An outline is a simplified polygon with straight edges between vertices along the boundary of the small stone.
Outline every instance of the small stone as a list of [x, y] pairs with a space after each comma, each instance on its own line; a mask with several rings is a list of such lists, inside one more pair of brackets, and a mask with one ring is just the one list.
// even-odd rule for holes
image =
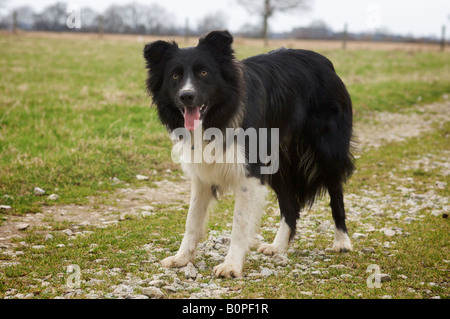
[[273, 275], [273, 271], [271, 269], [264, 267], [262, 267], [261, 270], [260, 274], [262, 275], [260, 276], [267, 277]]
[[157, 287], [158, 288], [162, 288], [166, 283], [162, 280], [153, 280], [149, 282], [149, 286]]
[[404, 222], [409, 224], [410, 223], [411, 223], [416, 220], [415, 218], [411, 217], [406, 217], [404, 220]]
[[303, 291], [299, 292], [303, 295], [310, 296], [312, 296], [312, 292]]
[[375, 253], [375, 249], [372, 247], [363, 247], [361, 250], [361, 252], [366, 254], [371, 253]]
[[390, 229], [388, 229], [384, 228], [383, 230], [382, 228], [383, 233], [387, 236], [390, 237], [395, 236], [396, 232], [394, 230]]
[[327, 268], [334, 268], [338, 269], [347, 268], [347, 266], [340, 264], [336, 265], [331, 265]]
[[48, 199], [51, 200], [56, 200], [60, 197], [56, 194], [52, 194], [48, 196]]
[[190, 262], [190, 264], [189, 262], [185, 268], [184, 266], [184, 273], [187, 279], [189, 279], [190, 278], [195, 280], [198, 274], [198, 272], [194, 265]]
[[113, 292], [113, 296], [114, 295], [122, 297], [133, 294], [134, 288], [128, 285], [122, 284], [118, 284], [120, 285], [116, 286]]
[[391, 281], [391, 279], [390, 275], [386, 274], [379, 274], [380, 281], [383, 283], [383, 282], [387, 282]]
[[278, 265], [280, 266], [284, 266], [288, 265], [289, 261], [289, 260], [286, 255], [275, 254], [272, 258], [272, 261]]
[[439, 210], [433, 210], [431, 213], [432, 216], [440, 217], [442, 214], [443, 213]]
[[317, 227], [317, 232], [323, 233], [327, 233], [329, 226], [330, 228], [331, 222], [327, 220], [323, 222], [322, 222], [318, 228]]
[[37, 249], [40, 250], [38, 249], [43, 249], [46, 247], [43, 245], [36, 245], [32, 246], [33, 249]]
[[24, 223], [19, 223], [21, 224], [17, 224], [17, 229], [20, 231], [24, 231], [30, 227], [30, 224]]
[[156, 214], [148, 211], [144, 211], [141, 213], [142, 217], [147, 217], [155, 215]]
[[152, 299], [161, 299], [164, 297], [164, 293], [158, 288], [154, 287], [147, 287], [142, 289], [142, 294]]
[[198, 262], [197, 265], [198, 270], [203, 271], [207, 270], [207, 266], [206, 262], [202, 260], [203, 261]]
[[382, 299], [392, 299], [392, 296], [388, 295], [384, 295], [383, 294]]
[[35, 187], [34, 190], [34, 194], [40, 196], [40, 195], [44, 195], [45, 194], [45, 190], [42, 189], [38, 187]]
[[361, 239], [362, 238], [367, 238], [367, 234], [357, 233], [353, 233], [352, 238], [352, 239], [357, 240]]
[[144, 175], [136, 175], [136, 177], [138, 180], [147, 181], [149, 180], [149, 177]]
[[44, 240], [47, 240], [45, 241], [53, 239], [53, 235], [51, 234], [47, 234]]
[[404, 275], [398, 275], [397, 278], [403, 279], [407, 279], [408, 277]]
[[8, 211], [12, 209], [12, 207], [8, 205], [0, 205], [0, 210], [3, 210]]
[[319, 270], [315, 270], [317, 271], [312, 271], [311, 274], [313, 276], [320, 276], [321, 275], [321, 271]]
[[170, 293], [174, 293], [177, 292], [177, 289], [174, 287], [170, 285], [166, 285], [168, 286], [164, 286], [163, 289], [164, 289], [168, 292]]
[[73, 232], [69, 229], [64, 229], [66, 230], [64, 230], [60, 231], [68, 236], [74, 235], [73, 234]]
[[110, 181], [113, 182], [111, 183], [115, 185], [116, 184], [121, 183], [121, 180], [116, 177], [112, 177], [111, 179], [110, 177]]
[[233, 292], [239, 291], [243, 288], [243, 284], [238, 284], [228, 289], [231, 291], [235, 291]]

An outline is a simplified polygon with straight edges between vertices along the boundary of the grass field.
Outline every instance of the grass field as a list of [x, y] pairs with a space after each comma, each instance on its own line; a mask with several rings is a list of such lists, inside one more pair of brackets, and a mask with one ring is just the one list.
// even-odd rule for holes
[[[183, 271], [163, 270], [156, 262], [177, 250], [182, 237], [188, 201], [182, 199], [169, 188], [160, 188], [162, 200], [148, 201], [152, 211], [143, 217], [120, 205], [122, 189], [157, 189], [160, 182], [167, 180], [174, 185], [187, 185], [178, 166], [170, 160], [171, 143], [144, 90], [145, 73], [141, 42], [82, 38], [22, 37], [0, 36], [0, 204], [12, 208], [0, 210], [0, 293], [1, 298], [63, 298], [117, 297], [141, 295], [152, 279], [163, 281], [163, 298], [199, 297], [244, 298], [398, 298], [448, 298], [449, 232], [448, 218], [441, 218], [449, 212], [449, 136], [450, 52], [395, 50], [340, 50], [323, 47], [317, 49], [332, 61], [348, 88], [353, 100], [356, 126], [370, 128], [381, 124], [386, 113], [427, 122], [427, 130], [400, 140], [385, 141], [378, 147], [363, 147], [358, 154], [357, 171], [346, 187], [349, 231], [363, 235], [354, 241], [355, 251], [348, 254], [336, 254], [329, 251], [332, 240], [332, 225], [320, 232], [331, 218], [326, 199], [318, 202], [313, 209], [302, 214], [298, 237], [287, 254], [274, 261], [251, 251], [244, 272], [253, 275], [235, 280], [222, 280], [211, 276], [212, 267], [218, 263], [210, 244], [218, 249], [219, 255], [225, 253], [226, 247], [221, 241], [229, 236], [233, 199], [228, 195], [218, 203], [210, 214], [209, 227], [212, 231], [202, 247], [198, 258], [206, 267], [197, 266], [200, 276], [187, 281]], [[45, 214], [63, 207], [88, 207], [92, 211], [109, 208], [123, 217], [103, 229], [90, 224], [71, 223]], [[267, 213], [262, 222], [261, 235], [268, 241], [273, 239], [278, 217], [275, 201], [270, 198]], [[368, 267], [374, 263], [391, 278], [378, 289], [367, 288]], [[15, 236], [1, 229], [42, 215], [47, 225], [29, 227]], [[82, 274], [81, 288], [73, 289], [67, 286], [67, 265], [78, 264]], [[235, 48], [238, 57], [243, 58], [272, 49], [238, 43]], [[35, 195], [34, 187], [45, 189], [46, 195]], [[136, 180], [137, 174], [149, 176], [149, 181]], [[445, 106], [437, 110], [426, 107], [437, 103]], [[132, 287], [132, 291], [119, 292], [121, 287]], [[49, 194], [58, 194], [57, 200], [48, 199]]]

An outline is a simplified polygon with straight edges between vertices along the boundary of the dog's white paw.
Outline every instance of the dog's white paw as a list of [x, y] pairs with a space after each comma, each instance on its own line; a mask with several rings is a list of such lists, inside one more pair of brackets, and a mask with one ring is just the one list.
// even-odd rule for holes
[[339, 230], [335, 230], [335, 238], [332, 250], [336, 252], [348, 252], [353, 250], [353, 248], [349, 237], [347, 233]]
[[161, 262], [162, 267], [169, 268], [178, 268], [186, 266], [189, 262], [193, 262], [192, 260], [184, 256], [175, 255], [164, 259]]
[[276, 254], [280, 254], [284, 252], [276, 246], [272, 244], [271, 244], [264, 243], [260, 245], [257, 250], [258, 253], [262, 253], [268, 256], [272, 256]]
[[213, 268], [214, 273], [217, 277], [234, 278], [238, 278], [243, 277], [243, 273], [242, 266], [240, 266], [233, 264], [227, 263], [223, 263]]

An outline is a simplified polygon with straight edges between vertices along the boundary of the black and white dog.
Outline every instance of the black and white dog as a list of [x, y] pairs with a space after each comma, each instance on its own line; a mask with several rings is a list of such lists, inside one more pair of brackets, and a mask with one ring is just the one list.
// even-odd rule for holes
[[[241, 277], [246, 254], [250, 248], [265, 205], [268, 184], [277, 195], [281, 214], [280, 227], [272, 244], [262, 244], [257, 251], [270, 255], [285, 252], [296, 231], [296, 221], [302, 208], [312, 205], [316, 197], [328, 191], [332, 213], [335, 223], [334, 251], [341, 252], [353, 250], [346, 228], [343, 195], [343, 185], [354, 171], [354, 160], [351, 151], [352, 127], [352, 104], [349, 94], [330, 61], [320, 54], [306, 50], [280, 49], [240, 61], [235, 58], [232, 47], [233, 37], [226, 31], [214, 31], [201, 37], [196, 47], [181, 48], [174, 42], [156, 41], [145, 46], [144, 53], [148, 69], [147, 88], [156, 106], [160, 120], [172, 135], [175, 131], [182, 139], [181, 159], [183, 170], [190, 175], [192, 191], [184, 238], [177, 254], [162, 261], [164, 267], [182, 267], [195, 260], [197, 243], [202, 239], [209, 204], [218, 192], [233, 191], [236, 197], [230, 246], [224, 262], [213, 269], [216, 276]], [[213, 156], [224, 155], [228, 161], [206, 161], [202, 156], [208, 148]], [[269, 145], [267, 157], [253, 155], [260, 155], [263, 145]], [[212, 129], [217, 133], [206, 138], [201, 136]], [[199, 150], [200, 157], [193, 161], [192, 157]], [[196, 136], [200, 136], [200, 143], [194, 143]]]

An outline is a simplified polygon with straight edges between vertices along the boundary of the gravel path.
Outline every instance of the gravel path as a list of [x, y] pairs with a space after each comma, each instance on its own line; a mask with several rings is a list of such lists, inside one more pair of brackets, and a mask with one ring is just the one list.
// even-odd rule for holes
[[[92, 288], [85, 290], [69, 288], [61, 298], [71, 298], [80, 295], [90, 298], [163, 298], [169, 294], [181, 291], [192, 291], [189, 298], [214, 298], [239, 293], [246, 279], [259, 280], [272, 275], [300, 277], [305, 274], [310, 274], [320, 279], [321, 274], [329, 272], [331, 268], [344, 267], [332, 264], [333, 254], [328, 248], [323, 251], [313, 247], [313, 241], [319, 233], [327, 235], [332, 243], [334, 226], [331, 221], [327, 199], [323, 199], [316, 202], [310, 211], [302, 212], [302, 217], [298, 223], [298, 232], [295, 246], [299, 245], [310, 249], [300, 252], [305, 255], [303, 264], [291, 265], [286, 255], [270, 257], [251, 251], [247, 258], [259, 261], [262, 265], [258, 271], [247, 273], [245, 278], [236, 280], [234, 287], [227, 288], [220, 286], [220, 279], [216, 279], [211, 275], [205, 277], [199, 272], [208, 269], [206, 263], [218, 264], [223, 260], [228, 248], [231, 229], [221, 232], [210, 230], [208, 239], [199, 245], [198, 258], [195, 265], [190, 264], [180, 269], [166, 269], [159, 266], [155, 253], [169, 249], [158, 248], [150, 244], [141, 247], [148, 252], [149, 259], [145, 262], [160, 267], [158, 273], [144, 280], [126, 274], [120, 284], [111, 287], [110, 292], [106, 294], [96, 291], [95, 286], [101, 283], [92, 278], [86, 285]], [[407, 224], [419, 221], [426, 217], [421, 212], [425, 208], [430, 209], [432, 216], [439, 216], [450, 211], [448, 198], [437, 195], [434, 188], [446, 188], [450, 171], [450, 150], [438, 155], [425, 154], [420, 158], [413, 159], [399, 163], [399, 170], [419, 167], [423, 170], [438, 169], [443, 178], [424, 194], [416, 194], [413, 178], [400, 178], [391, 172], [392, 185], [396, 187], [397, 193], [386, 194], [380, 189], [363, 189], [356, 194], [346, 194], [347, 218], [358, 226], [352, 229], [353, 242], [368, 237], [373, 232], [382, 232], [393, 240], [382, 243], [390, 255], [395, 255], [396, 236], [407, 236], [402, 228], [390, 226], [391, 221], [400, 221]], [[14, 255], [14, 247], [18, 245], [19, 240], [14, 241], [10, 239], [27, 236], [22, 230], [35, 226], [48, 227], [48, 220], [67, 221], [75, 225], [92, 225], [103, 227], [120, 222], [124, 215], [149, 216], [156, 214], [154, 206], [161, 204], [183, 205], [189, 202], [189, 182], [186, 180], [176, 183], [164, 180], [157, 183], [158, 188], [123, 188], [117, 191], [117, 206], [77, 206], [73, 205], [45, 207], [43, 213], [13, 216], [0, 227], [0, 248], [3, 253]], [[356, 126], [360, 152], [391, 142], [401, 141], [431, 131], [441, 124], [450, 120], [450, 101], [418, 107], [419, 113], [398, 114], [382, 112], [375, 117]], [[261, 231], [277, 233], [279, 212], [277, 207], [273, 207], [266, 213], [270, 215], [261, 226]], [[13, 289], [9, 289], [7, 298], [26, 298]], [[317, 268], [317, 260], [330, 260], [328, 268]], [[358, 253], [373, 253], [373, 247], [365, 247]], [[121, 273], [121, 269], [108, 269], [112, 276]], [[65, 230], [68, 236], [77, 236], [77, 232], [69, 229]], [[255, 244], [262, 242], [263, 238], [258, 234]], [[377, 227], [381, 219], [386, 222], [382, 228]], [[4, 265], [15, 262], [13, 257], [11, 261], [0, 261]], [[293, 270], [286, 272], [284, 267], [289, 264]], [[311, 291], [303, 291], [304, 296], [312, 295]], [[394, 215], [393, 211], [402, 211]]]

